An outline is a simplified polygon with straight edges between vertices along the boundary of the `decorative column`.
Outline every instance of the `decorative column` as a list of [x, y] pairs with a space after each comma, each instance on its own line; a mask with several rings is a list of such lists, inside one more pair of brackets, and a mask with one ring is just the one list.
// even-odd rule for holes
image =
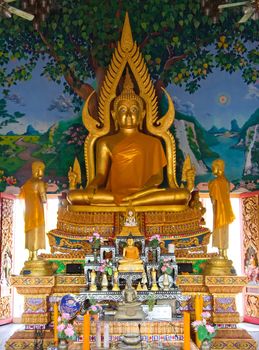
[[0, 193], [0, 325], [12, 322], [12, 293], [10, 281], [12, 267], [13, 257], [13, 207], [15, 196], [3, 193]]
[[243, 249], [242, 261], [243, 260], [244, 271], [248, 278], [248, 284], [245, 289], [244, 298], [245, 298], [244, 303], [245, 307], [244, 312], [244, 321], [259, 324], [259, 191], [240, 194], [242, 210], [242, 227]]
[[242, 346], [252, 350], [256, 350], [256, 343], [248, 333], [247, 331], [237, 328], [237, 325], [240, 321], [240, 316], [236, 308], [236, 295], [242, 292], [247, 283], [247, 276], [205, 276], [205, 284], [213, 298], [212, 303], [212, 321], [218, 325], [219, 329], [216, 336], [213, 340], [213, 349], [221, 349], [225, 348], [232, 349], [240, 349]]
[[55, 283], [55, 276], [42, 276], [38, 277], [34, 276], [21, 276], [12, 276], [11, 279], [12, 286], [16, 287], [18, 293], [24, 296], [24, 311], [22, 315], [22, 323], [24, 323], [26, 329], [45, 328], [50, 321], [50, 314], [48, 304], [48, 299], [51, 293]]

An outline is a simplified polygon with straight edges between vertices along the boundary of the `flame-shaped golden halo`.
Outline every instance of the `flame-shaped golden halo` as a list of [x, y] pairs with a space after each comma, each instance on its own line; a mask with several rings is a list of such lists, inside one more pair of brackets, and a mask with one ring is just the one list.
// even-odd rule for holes
[[94, 119], [89, 113], [88, 105], [93, 93], [88, 97], [85, 103], [82, 114], [84, 126], [88, 129], [89, 134], [85, 142], [85, 159], [88, 184], [91, 182], [95, 175], [94, 144], [99, 137], [106, 135], [110, 132], [110, 120], [111, 116], [110, 111], [111, 103], [116, 96], [116, 89], [127, 64], [128, 64], [139, 88], [140, 95], [146, 104], [146, 122], [147, 130], [152, 134], [160, 137], [165, 141], [167, 158], [168, 159], [167, 170], [168, 182], [170, 188], [178, 187], [175, 175], [175, 164], [176, 159], [175, 144], [173, 136], [168, 129], [169, 129], [173, 122], [175, 113], [173, 103], [168, 93], [164, 90], [168, 100], [169, 105], [167, 113], [163, 117], [159, 119], [158, 114], [157, 98], [153, 84], [143, 57], [137, 45], [133, 40], [128, 14], [126, 13], [121, 39], [118, 43], [109, 66], [101, 89], [98, 108], [98, 114], [99, 120]]

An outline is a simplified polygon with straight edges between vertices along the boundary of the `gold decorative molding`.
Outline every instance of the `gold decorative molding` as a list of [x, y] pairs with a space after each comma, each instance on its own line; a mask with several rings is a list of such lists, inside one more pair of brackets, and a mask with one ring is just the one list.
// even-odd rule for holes
[[218, 313], [212, 312], [212, 321], [217, 324], [236, 324], [240, 322], [240, 316], [238, 312], [234, 313]]
[[53, 276], [43, 276], [39, 277], [33, 276], [24, 276], [20, 275], [16, 276], [12, 275], [11, 280], [12, 286], [19, 287], [24, 287], [28, 286], [33, 287], [40, 287], [38, 286], [45, 287], [49, 287], [54, 286], [55, 282], [55, 277]]
[[249, 279], [245, 276], [205, 276], [205, 284], [208, 288], [210, 293], [215, 294], [213, 293], [230, 294], [234, 294], [241, 293], [244, 287], [247, 283]]
[[[20, 350], [24, 349], [29, 350], [34, 350], [35, 348], [35, 331], [33, 330], [25, 330], [23, 331], [18, 331], [13, 334], [7, 341], [5, 345], [5, 350]], [[44, 330], [43, 335], [43, 349], [47, 349], [52, 343], [53, 346], [53, 332], [49, 330]]]
[[50, 295], [55, 284], [55, 277], [53, 276], [43, 276], [39, 277], [33, 276], [24, 276], [20, 275], [18, 276], [12, 276], [11, 279], [11, 285], [15, 287], [16, 287], [18, 293], [22, 295], [47, 294], [45, 295]]
[[202, 275], [178, 275], [177, 277], [176, 284], [180, 286], [188, 284], [195, 285], [204, 285], [204, 276]]
[[50, 322], [50, 316], [49, 312], [45, 312], [47, 313], [32, 314], [28, 313], [23, 313], [22, 316], [22, 323], [27, 324], [46, 324]]
[[85, 276], [83, 275], [57, 275], [56, 278], [56, 285], [64, 285], [69, 286], [80, 285], [84, 285], [84, 287], [86, 283]]
[[230, 350], [256, 350], [257, 346], [256, 347], [256, 342], [248, 333], [248, 332], [242, 329], [219, 329], [216, 336], [213, 340], [212, 345], [212, 350], [221, 350], [225, 349]]

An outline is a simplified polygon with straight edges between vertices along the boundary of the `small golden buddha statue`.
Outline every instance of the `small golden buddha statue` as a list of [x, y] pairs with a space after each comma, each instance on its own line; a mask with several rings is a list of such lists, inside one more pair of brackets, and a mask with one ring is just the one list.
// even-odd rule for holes
[[118, 271], [121, 272], [142, 272], [144, 271], [143, 262], [140, 258], [139, 250], [134, 244], [134, 240], [132, 236], [128, 236], [130, 237], [127, 240], [127, 245], [123, 250], [123, 259], [119, 260], [119, 264]]
[[85, 190], [71, 190], [68, 195], [68, 200], [71, 204], [80, 205], [84, 204], [89, 205], [122, 205], [120, 206], [159, 205], [175, 204], [181, 207], [187, 206], [190, 195], [190, 191], [186, 188], [158, 188], [163, 180], [163, 168], [167, 165], [167, 160], [161, 142], [157, 137], [142, 133], [142, 127], [145, 114], [144, 103], [141, 97], [134, 92], [134, 86], [128, 71], [127, 70], [122, 93], [115, 98], [112, 114], [116, 130], [115, 134], [102, 137], [97, 141], [96, 166], [96, 174]]

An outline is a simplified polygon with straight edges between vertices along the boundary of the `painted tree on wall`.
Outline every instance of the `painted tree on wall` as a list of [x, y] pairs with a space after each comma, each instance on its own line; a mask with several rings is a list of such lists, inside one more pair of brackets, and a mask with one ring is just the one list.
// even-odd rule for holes
[[[206, 78], [212, 71], [215, 66], [230, 73], [241, 69], [244, 81], [249, 84], [255, 82], [258, 78], [258, 72], [255, 67], [258, 62], [258, 52], [253, 44], [256, 39], [256, 34], [259, 30], [259, 22], [251, 20], [244, 24], [237, 24], [242, 11], [239, 7], [222, 13], [218, 24], [213, 24], [212, 19], [202, 14], [199, 0], [185, 0], [179, 1], [159, 0], [150, 0], [146, 1], [136, 0], [131, 2], [121, 1], [84, 1], [60, 0], [55, 3], [46, 21], [33, 27], [32, 23], [15, 17], [1, 21], [0, 28], [0, 84], [4, 89], [4, 93], [8, 93], [8, 88], [19, 81], [28, 80], [38, 60], [48, 58], [41, 74], [58, 83], [65, 79], [64, 90], [69, 92], [77, 99], [86, 99], [94, 88], [86, 82], [91, 78], [95, 78], [97, 82], [97, 90], [99, 90], [116, 43], [119, 40], [126, 9], [129, 13], [134, 39], [138, 42], [147, 62], [152, 77], [158, 92], [161, 86], [166, 86], [170, 83], [184, 86], [187, 91], [192, 92], [199, 88], [199, 81]], [[249, 41], [250, 49], [246, 48]], [[10, 61], [15, 63], [10, 66]]]

